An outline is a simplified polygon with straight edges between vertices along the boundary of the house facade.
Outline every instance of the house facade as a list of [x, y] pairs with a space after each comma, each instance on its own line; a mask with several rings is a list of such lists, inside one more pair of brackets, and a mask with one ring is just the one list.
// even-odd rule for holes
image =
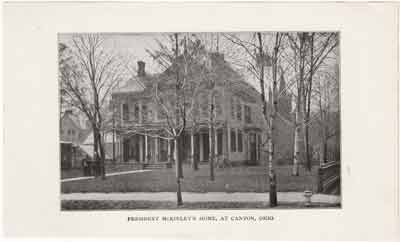
[[[232, 163], [239, 163], [246, 162], [256, 164], [260, 161], [262, 154], [261, 148], [263, 143], [263, 130], [265, 125], [261, 110], [260, 93], [248, 83], [226, 62], [223, 55], [218, 53], [209, 53], [211, 68], [214, 74], [214, 81], [215, 85], [202, 87], [188, 99], [192, 100], [193, 113], [192, 118], [187, 120], [184, 132], [180, 143], [184, 162], [190, 163], [194, 159], [204, 163], [209, 161], [211, 139], [215, 139], [215, 154], [219, 158], [223, 158]], [[138, 62], [138, 72], [136, 77], [112, 93], [112, 105], [114, 109], [117, 129], [122, 131], [118, 132], [119, 148], [121, 154], [119, 162], [160, 163], [171, 162], [173, 155], [173, 142], [169, 139], [165, 139], [164, 131], [168, 121], [161, 109], [160, 104], [154, 100], [155, 86], [165, 84], [165, 92], [173, 91], [173, 85], [167, 85], [172, 74], [168, 70], [159, 74], [146, 74], [144, 62]], [[211, 99], [215, 107], [215, 112], [213, 124], [215, 128], [214, 137], [210, 136], [210, 108]], [[199, 78], [193, 82], [201, 82], [201, 75], [194, 73], [193, 78]]]
[[66, 110], [62, 116], [61, 118], [60, 135], [60, 140], [64, 142], [70, 142], [74, 144], [75, 145], [80, 145], [85, 139], [88, 134], [88, 130], [86, 122], [81, 118], [73, 113], [72, 110]]
[[72, 112], [72, 110], [66, 110], [62, 116], [60, 122], [60, 133], [61, 167], [65, 169], [76, 168], [81, 167], [81, 160], [83, 155], [84, 155], [80, 148], [89, 133], [89, 129], [87, 124], [85, 120]]

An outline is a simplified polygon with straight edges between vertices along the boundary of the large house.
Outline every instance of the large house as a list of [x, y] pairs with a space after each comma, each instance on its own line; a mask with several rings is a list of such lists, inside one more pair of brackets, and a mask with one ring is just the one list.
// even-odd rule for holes
[[[211, 89], [206, 85], [192, 96], [195, 117], [187, 121], [181, 144], [183, 148], [182, 157], [185, 162], [191, 162], [194, 157], [201, 162], [208, 162], [210, 154], [210, 136], [209, 107], [210, 95], [214, 95], [216, 113], [215, 118], [215, 153], [218, 157], [227, 159], [230, 163], [241, 163], [258, 164], [264, 155], [262, 149], [265, 139], [264, 134], [265, 122], [262, 116], [260, 93], [243, 78], [239, 73], [235, 71], [225, 59], [223, 54], [217, 53], [210, 53], [208, 58], [210, 67], [215, 77], [215, 85]], [[174, 73], [168, 70], [158, 74], [146, 74], [145, 62], [139, 61], [137, 76], [112, 93], [112, 104], [114, 108], [117, 128], [126, 131], [118, 133], [119, 139], [119, 147], [121, 154], [119, 162], [158, 163], [167, 163], [172, 161], [173, 142], [163, 138], [163, 130], [167, 124], [166, 116], [160, 110], [159, 104], [154, 100], [155, 86], [165, 85], [165, 89], [173, 88], [173, 85], [167, 85], [173, 78]], [[291, 100], [285, 97], [284, 105], [290, 114]], [[191, 78], [198, 78], [200, 82], [201, 75], [194, 73]]]

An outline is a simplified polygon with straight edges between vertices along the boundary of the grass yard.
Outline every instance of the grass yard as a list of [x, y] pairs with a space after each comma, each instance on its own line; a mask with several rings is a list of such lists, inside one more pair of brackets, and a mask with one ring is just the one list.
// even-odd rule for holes
[[[82, 177], [84, 176], [83, 172], [83, 168], [72, 168], [74, 169], [62, 170], [61, 171], [61, 179], [74, 178], [78, 177]], [[107, 165], [106, 168], [106, 173], [122, 172], [127, 171], [133, 170], [133, 168], [129, 166], [123, 166]]]
[[[184, 178], [182, 182], [182, 192], [267, 192], [269, 189], [269, 183], [267, 177], [268, 172], [265, 167], [257, 166], [246, 166], [227, 168], [215, 168], [215, 181], [211, 182], [209, 178], [209, 167], [202, 164], [197, 172], [188, 166], [184, 166]], [[85, 180], [65, 182], [61, 183], [61, 189], [62, 193], [86, 192], [176, 192], [176, 186], [175, 169], [154, 170], [141, 173], [128, 174], [109, 177], [104, 181], [100, 178]], [[315, 192], [317, 187], [317, 167], [313, 167], [311, 173], [301, 169], [299, 176], [291, 176], [291, 166], [276, 167], [278, 191], [284, 192], [293, 191], [302, 191], [309, 189]]]
[[[252, 209], [263, 208], [261, 209], [272, 208], [267, 203], [257, 202], [186, 202], [181, 206], [177, 207], [176, 202], [166, 202], [144, 201], [72, 201], [69, 200], [61, 202], [61, 210], [112, 210], [135, 209]], [[289, 209], [322, 208], [340, 208], [339, 204], [336, 205], [319, 203], [314, 203], [311, 207], [307, 207], [302, 203], [279, 203], [279, 205], [274, 208], [280, 209], [291, 208]]]

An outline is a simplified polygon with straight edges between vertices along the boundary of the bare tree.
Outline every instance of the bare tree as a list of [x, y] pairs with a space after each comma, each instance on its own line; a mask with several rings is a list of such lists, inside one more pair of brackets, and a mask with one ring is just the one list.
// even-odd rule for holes
[[73, 61], [73, 65], [69, 68], [60, 69], [61, 87], [60, 85], [62, 95], [63, 103], [76, 108], [85, 115], [91, 125], [94, 141], [94, 158], [98, 165], [100, 175], [105, 179], [105, 154], [102, 136], [102, 130], [104, 127], [104, 113], [112, 90], [125, 75], [126, 71], [121, 64], [122, 60], [120, 56], [104, 47], [104, 43], [105, 39], [99, 34], [77, 34], [72, 37], [71, 42], [68, 46]]
[[296, 109], [295, 132], [293, 166], [292, 175], [299, 175], [299, 164], [304, 162], [308, 170], [311, 170], [311, 163], [310, 140], [309, 127], [316, 119], [311, 117], [311, 107], [313, 87], [313, 77], [318, 71], [320, 67], [324, 65], [332, 51], [338, 46], [337, 33], [313, 33], [301, 32], [299, 33], [295, 33], [287, 34], [292, 51], [292, 57], [290, 57], [293, 61], [296, 84]]
[[[279, 58], [284, 34], [278, 32], [271, 34], [270, 46], [272, 47], [272, 57], [268, 53], [268, 48], [265, 44], [264, 34], [260, 32], [255, 32], [253, 41], [244, 40], [232, 34], [226, 34], [224, 37], [244, 50], [248, 54], [247, 59], [248, 69], [259, 82], [261, 92], [260, 96], [262, 105], [262, 113], [265, 120], [268, 140], [268, 173], [270, 189], [269, 190], [269, 198], [271, 207], [277, 206], [276, 175], [273, 167], [274, 161], [276, 158], [274, 154], [276, 131], [276, 118], [278, 114], [277, 105], [278, 101], [277, 78], [279, 63]], [[265, 79], [266, 75], [265, 67], [272, 67], [272, 100], [270, 100], [272, 110], [268, 113], [268, 104], [267, 104], [265, 88], [266, 84]]]
[[328, 142], [331, 138], [339, 136], [340, 130], [339, 103], [339, 72], [337, 64], [333, 71], [327, 71], [321, 72], [316, 75], [315, 81], [316, 87], [313, 91], [317, 103], [318, 111], [318, 121], [320, 133], [320, 140], [319, 144], [320, 152], [320, 162], [324, 163], [328, 161]]
[[[182, 38], [178, 38], [180, 34], [176, 33], [170, 36], [172, 48], [168, 48], [164, 43], [158, 40], [159, 50], [146, 50], [160, 66], [164, 69], [164, 73], [169, 73], [160, 78], [159, 82], [155, 88], [155, 103], [161, 107], [162, 112], [166, 119], [166, 123], [164, 130], [166, 135], [162, 138], [173, 140], [175, 144], [174, 148], [177, 188], [177, 206], [182, 205], [183, 203], [181, 192], [181, 180], [183, 176], [182, 161], [180, 154], [182, 147], [182, 136], [187, 126], [187, 121], [192, 117], [193, 122], [195, 116], [196, 96], [203, 82], [196, 74], [205, 70], [204, 66], [200, 65], [200, 70], [197, 69], [199, 63], [201, 64], [204, 57], [204, 48], [198, 40], [187, 34], [181, 34]], [[164, 85], [172, 85], [175, 93], [168, 93], [168, 88], [160, 88]]]
[[[304, 120], [303, 124], [304, 134], [305, 156], [306, 166], [308, 170], [311, 170], [311, 161], [310, 140], [310, 136], [309, 131], [310, 123], [314, 120], [311, 120], [311, 104], [312, 100], [313, 80], [314, 75], [319, 71], [320, 67], [324, 65], [330, 56], [334, 51], [338, 45], [338, 33], [316, 33], [312, 32], [307, 35], [308, 39], [309, 59], [309, 64], [308, 62], [309, 69], [307, 73], [305, 84], [305, 88], [303, 94], [303, 106]], [[337, 57], [333, 56], [335, 58]]]

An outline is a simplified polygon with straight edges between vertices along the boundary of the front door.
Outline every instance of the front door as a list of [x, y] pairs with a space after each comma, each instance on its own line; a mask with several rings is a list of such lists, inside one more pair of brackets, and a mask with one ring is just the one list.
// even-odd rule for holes
[[124, 139], [123, 144], [123, 161], [127, 162], [129, 159], [130, 146], [129, 143], [130, 143], [129, 141], [131, 140], [127, 139]]

